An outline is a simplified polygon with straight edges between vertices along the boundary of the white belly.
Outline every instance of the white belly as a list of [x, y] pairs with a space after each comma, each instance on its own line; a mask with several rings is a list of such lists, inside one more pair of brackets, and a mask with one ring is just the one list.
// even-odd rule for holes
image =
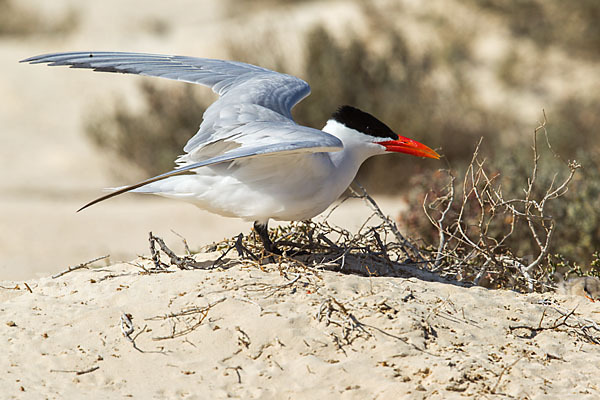
[[336, 168], [327, 153], [307, 153], [290, 156], [265, 156], [231, 162], [198, 169], [194, 175], [175, 176], [146, 186], [136, 191], [150, 193], [187, 201], [211, 212], [225, 216], [242, 218], [246, 220], [266, 222], [270, 218], [277, 220], [303, 220], [312, 218], [322, 212], [342, 194], [357, 173], [356, 169]]

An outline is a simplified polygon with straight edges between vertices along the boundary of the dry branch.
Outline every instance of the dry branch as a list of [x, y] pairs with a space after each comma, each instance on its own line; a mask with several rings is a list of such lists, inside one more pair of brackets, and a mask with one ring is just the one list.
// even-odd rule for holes
[[144, 326], [135, 336], [131, 336], [135, 330], [135, 328], [132, 320], [133, 318], [131, 314], [127, 313], [122, 313], [120, 317], [120, 328], [123, 335], [128, 341], [132, 343], [133, 348], [141, 353], [162, 353], [162, 351], [145, 351], [139, 348], [136, 343], [136, 339], [143, 333], [146, 332], [147, 325]]
[[169, 265], [161, 261], [160, 252], [155, 248], [157, 243], [161, 251], [168, 256], [172, 265], [184, 270], [198, 268], [199, 266], [195, 259], [191, 256], [187, 247], [187, 242], [183, 238], [188, 254], [182, 257], [177, 256], [165, 243], [163, 239], [149, 232], [149, 238], [151, 257], [155, 266], [156, 270], [161, 271], [168, 269]]
[[[326, 218], [318, 222], [308, 221], [294, 222], [271, 229], [269, 233], [278, 247], [283, 250], [284, 255], [278, 256], [266, 255], [263, 251], [261, 242], [252, 234], [243, 235], [212, 245], [210, 249], [220, 249], [224, 252], [214, 264], [216, 266], [224, 265], [225, 256], [236, 248], [243, 262], [261, 268], [273, 268], [273, 264], [280, 270], [294, 273], [309, 272], [314, 275], [323, 269], [332, 269], [348, 273], [357, 273], [367, 276], [391, 276], [406, 275], [407, 264], [417, 264], [417, 259], [422, 259], [418, 249], [400, 235], [394, 223], [387, 217], [378, 225], [366, 225], [370, 220], [379, 214], [374, 212], [357, 232], [353, 233], [329, 223]], [[402, 244], [393, 239], [402, 238]]]
[[425, 259], [417, 248], [407, 239], [401, 234], [395, 222], [382, 212], [380, 208], [373, 198], [371, 197], [360, 183], [355, 180], [353, 183], [358, 187], [359, 191], [354, 190], [350, 185], [349, 190], [358, 198], [362, 198], [373, 210], [378, 217], [383, 221], [385, 225], [394, 235], [397, 241], [401, 244], [403, 249], [410, 249], [411, 252], [405, 251], [406, 256], [410, 259], [415, 257], [419, 262], [426, 263]]
[[[157, 341], [169, 339], [172, 339], [186, 335], [196, 329], [202, 324], [211, 308], [227, 299], [226, 296], [203, 307], [192, 307], [184, 309], [178, 312], [148, 318], [147, 320], [168, 320], [172, 322], [170, 335], [164, 336], [154, 337], [153, 340]], [[177, 328], [177, 323], [183, 323], [186, 327], [182, 329]]]
[[[359, 337], [370, 337], [373, 335], [365, 329], [362, 323], [358, 321], [356, 317], [346, 309], [347, 308], [331, 295], [321, 303], [315, 319], [319, 321], [324, 321], [326, 326], [333, 325], [339, 327], [342, 331], [342, 336], [341, 338], [334, 333], [331, 333], [332, 338], [340, 350], [342, 350], [343, 345], [350, 345], [353, 341]], [[339, 314], [339, 319], [333, 318], [334, 314]]]
[[[600, 343], [600, 327], [596, 321], [587, 318], [583, 318], [576, 313], [576, 307], [570, 310], [559, 307], [554, 306], [545, 308], [539, 323], [537, 327], [533, 327], [526, 325], [508, 326], [511, 332], [521, 329], [528, 331], [528, 335], [515, 335], [515, 336], [529, 339], [535, 337], [539, 332], [547, 330], [556, 330], [560, 328], [565, 329], [589, 343], [599, 345]], [[553, 323], [549, 324], [548, 326], [544, 326], [543, 322], [548, 310], [554, 310], [558, 315]]]
[[51, 369], [50, 372], [59, 372], [70, 373], [74, 373], [77, 375], [82, 375], [93, 372], [99, 369], [101, 367], [97, 366], [95, 366], [84, 370], [59, 370]]
[[53, 277], [51, 278], [55, 279], [73, 271], [81, 269], [88, 269], [91, 264], [100, 260], [106, 259], [111, 256], [109, 255], [104, 255], [106, 256], [99, 257], [80, 264], [76, 266], [72, 266], [61, 272], [51, 276]]
[[[481, 139], [477, 145], [458, 189], [456, 187], [456, 177], [448, 170], [449, 181], [443, 193], [431, 199], [426, 195], [423, 206], [426, 216], [438, 232], [439, 242], [436, 250], [431, 252], [434, 260], [433, 270], [481, 285], [493, 287], [509, 287], [527, 291], [542, 289], [548, 278], [546, 271], [552, 237], [556, 227], [556, 222], [547, 210], [548, 203], [565, 195], [569, 185], [580, 166], [576, 161], [564, 162], [568, 172], [567, 176], [557, 183], [557, 174], [547, 188], [540, 189], [537, 180], [541, 166], [538, 145], [538, 134], [544, 133], [549, 150], [557, 157], [549, 143], [545, 120], [534, 130], [532, 150], [532, 169], [521, 197], [507, 199], [503, 193], [500, 173], [490, 174], [487, 169], [486, 160], [480, 156]], [[518, 223], [523, 223], [527, 227], [518, 233], [527, 232], [536, 249], [533, 256], [519, 256], [509, 245], [510, 240], [515, 237]]]

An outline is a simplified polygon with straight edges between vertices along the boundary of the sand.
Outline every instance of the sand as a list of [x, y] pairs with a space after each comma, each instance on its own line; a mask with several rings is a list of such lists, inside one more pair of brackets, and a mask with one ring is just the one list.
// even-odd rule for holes
[[[130, 263], [74, 271], [56, 278], [48, 277], [24, 282], [2, 282], [0, 333], [3, 355], [0, 359], [2, 398], [183, 398], [187, 399], [228, 398], [260, 399], [305, 398], [391, 399], [506, 398], [599, 398], [600, 346], [589, 342], [578, 325], [585, 319], [598, 319], [599, 306], [582, 297], [565, 297], [555, 294], [520, 294], [474, 287], [468, 288], [423, 275], [418, 279], [402, 272], [390, 277], [367, 277], [328, 271], [294, 271], [278, 265], [252, 266], [233, 257], [224, 268], [209, 269], [220, 253], [197, 254], [196, 258], [205, 269], [148, 275]], [[131, 318], [133, 343], [125, 337], [127, 318]], [[188, 310], [187, 316], [167, 317]], [[150, 266], [147, 261], [135, 260], [139, 264]], [[589, 333], [598, 338], [597, 330]]]
[[[545, 398], [599, 399], [600, 350], [584, 335], [599, 339], [592, 322], [599, 319], [600, 306], [578, 296], [527, 294], [464, 287], [411, 271], [388, 277], [367, 277], [330, 271], [296, 273], [285, 266], [251, 266], [239, 259], [231, 259], [227, 269], [219, 268], [148, 275], [125, 260], [147, 266], [135, 255], [148, 253], [147, 235], [150, 230], [163, 237], [180, 255], [184, 248], [171, 229], [186, 237], [193, 249], [249, 229], [250, 223], [213, 216], [182, 203], [128, 196], [76, 215], [75, 210], [100, 193], [100, 188], [123, 184], [108, 172], [107, 161], [86, 139], [83, 128], [87, 114], [111, 105], [118, 96], [136, 106], [136, 87], [142, 78], [19, 64], [18, 60], [37, 54], [65, 50], [122, 50], [226, 58], [223, 42], [261, 37], [256, 28], [278, 25], [293, 65], [302, 59], [297, 49], [304, 31], [319, 19], [343, 38], [346, 21], [361, 30], [356, 7], [347, 2], [304, 2], [293, 9], [271, 5], [248, 13], [226, 11], [227, 2], [204, 1], [110, 0], [99, 2], [18, 0], [17, 4], [33, 8], [52, 20], [72, 8], [79, 14], [79, 25], [72, 34], [1, 38], [0, 119], [0, 341], [0, 398], [198, 398], [354, 398], [358, 399]], [[548, 104], [539, 95], [519, 96], [498, 90], [491, 76], [505, 38], [490, 25], [489, 35], [481, 35], [481, 47], [489, 49], [474, 76], [490, 105], [512, 104], [528, 118]], [[594, 68], [581, 80], [579, 60], [565, 71], [543, 71], [561, 85], [547, 90], [583, 93], [598, 85]], [[369, 211], [360, 203], [347, 203], [334, 215], [339, 225], [354, 232]], [[407, 0], [402, 25], [417, 31], [428, 9]], [[106, 254], [111, 255], [108, 265], [52, 278], [50, 274]], [[395, 216], [402, 206], [396, 199], [376, 199], [387, 214]], [[132, 317], [134, 345], [124, 334], [126, 314]], [[201, 253], [197, 259], [209, 268], [219, 253]], [[149, 28], [159, 21], [169, 25], [165, 34], [158, 34]], [[196, 312], [184, 317], [160, 319], [196, 306]], [[456, 3], [430, 2], [454, 12]], [[470, 23], [480, 16], [457, 14]], [[176, 338], [155, 340], [176, 333]]]

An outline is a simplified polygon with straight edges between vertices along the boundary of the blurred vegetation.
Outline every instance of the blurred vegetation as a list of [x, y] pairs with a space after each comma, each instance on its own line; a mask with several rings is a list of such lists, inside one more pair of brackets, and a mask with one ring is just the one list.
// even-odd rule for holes
[[503, 19], [508, 26], [512, 34], [517, 38], [524, 38], [534, 41], [537, 46], [544, 47], [553, 45], [558, 46], [574, 55], [594, 59], [600, 59], [600, 3], [596, 0], [580, 0], [574, 1], [552, 0], [515, 0], [511, 1], [499, 0], [466, 0], [474, 5]]
[[[181, 85], [165, 87], [152, 84], [145, 80], [140, 85], [140, 91], [144, 101], [144, 108], [135, 112], [121, 100], [117, 99], [114, 110], [91, 114], [86, 123], [86, 132], [94, 144], [104, 151], [116, 156], [121, 160], [140, 169], [150, 177], [173, 169], [176, 156], [181, 153], [184, 145], [199, 127], [201, 116], [210, 103], [197, 95], [193, 85]], [[127, 179], [127, 173], [116, 171]]]
[[[458, 41], [445, 43], [436, 54], [418, 54], [410, 49], [402, 33], [394, 26], [380, 23], [390, 18], [377, 15], [378, 10], [370, 10], [373, 28], [385, 36], [381, 39], [390, 46], [383, 53], [372, 52], [369, 40], [350, 33], [345, 43], [340, 43], [322, 27], [318, 26], [309, 32], [306, 39], [304, 72], [301, 77], [311, 84], [312, 94], [293, 109], [294, 119], [300, 124], [315, 127], [322, 127], [330, 116], [340, 105], [349, 104], [371, 113], [391, 127], [399, 134], [413, 138], [437, 149], [441, 148], [447, 159], [462, 160], [470, 158], [471, 150], [465, 143], [472, 143], [482, 136], [488, 136], [491, 142], [497, 142], [501, 138], [490, 134], [501, 120], [501, 114], [481, 108], [473, 101], [474, 91], [465, 75], [464, 63], [469, 63], [469, 48], [465, 38], [458, 31], [452, 34]], [[419, 160], [406, 157], [374, 157], [367, 161], [361, 169], [358, 178], [370, 191], [394, 193], [404, 187], [406, 176], [424, 169], [430, 170], [438, 166], [429, 160]], [[270, 66], [259, 62], [257, 53], [238, 47], [234, 47], [233, 58], [286, 72], [284, 56], [277, 52]], [[434, 77], [442, 68], [451, 79], [450, 88], [437, 85]], [[453, 30], [448, 26], [441, 29]], [[505, 121], [504, 126], [512, 124]]]
[[[323, 28], [317, 28], [308, 35], [305, 79], [312, 84], [312, 95], [297, 107], [295, 117], [302, 124], [319, 127], [328, 119], [332, 111], [342, 104], [350, 104], [375, 115], [402, 135], [414, 138], [433, 147], [442, 148], [445, 156], [453, 158], [467, 158], [470, 150], [459, 144], [472, 142], [492, 126], [487, 124], [490, 118], [480, 110], [472, 108], [469, 99], [472, 93], [467, 85], [458, 85], [456, 96], [458, 100], [454, 112], [442, 104], [445, 96], [429, 84], [431, 74], [439, 67], [430, 55], [418, 56], [412, 53], [403, 38], [398, 32], [390, 31], [392, 47], [388, 53], [379, 55], [369, 52], [366, 40], [354, 36], [347, 45], [338, 44]], [[359, 177], [370, 191], [393, 191], [404, 186], [406, 172], [421, 168], [435, 168], [436, 165], [426, 160], [417, 160], [406, 157], [387, 156], [370, 159], [361, 170]], [[477, 123], [471, 124], [455, 116], [468, 111], [477, 115]], [[380, 178], [385, 170], [385, 179]]]
[[565, 280], [573, 277], [582, 276], [592, 276], [600, 278], [600, 251], [595, 251], [592, 256], [590, 263], [584, 267], [577, 263], [567, 259], [563, 254], [554, 254], [548, 257], [552, 267], [552, 273], [555, 280], [554, 272], [558, 272], [559, 276], [564, 276]]
[[0, 0], [0, 36], [25, 36], [45, 34], [67, 34], [74, 30], [78, 25], [79, 17], [75, 11], [71, 10], [58, 20], [54, 21], [50, 21], [44, 18], [37, 12], [31, 9], [22, 7], [22, 5], [17, 5], [16, 0]]
[[581, 157], [577, 158], [584, 167], [576, 177], [573, 183], [567, 200], [560, 203], [554, 211], [555, 218], [561, 222], [558, 235], [555, 239], [556, 252], [564, 255], [571, 260], [575, 260], [584, 265], [585, 271], [592, 262], [592, 255], [600, 249], [600, 161], [596, 152], [594, 156], [590, 153], [581, 152]]
[[[531, 170], [530, 140], [524, 123], [506, 109], [491, 109], [482, 105], [471, 72], [477, 62], [473, 54], [477, 33], [451, 21], [452, 16], [434, 16], [436, 33], [441, 38], [426, 50], [413, 48], [407, 35], [395, 21], [402, 8], [379, 8], [366, 2], [365, 7], [369, 36], [358, 35], [349, 27], [343, 39], [335, 37], [323, 27], [315, 26], [306, 36], [301, 77], [311, 84], [312, 94], [293, 110], [298, 123], [321, 128], [332, 112], [341, 104], [354, 105], [377, 116], [400, 134], [419, 140], [443, 153], [457, 176], [461, 176], [470, 160], [474, 146], [480, 137], [485, 137], [483, 151], [487, 151], [487, 166], [495, 173], [501, 174], [505, 197], [522, 192]], [[553, 203], [548, 211], [559, 224], [552, 241], [552, 253], [582, 265], [589, 265], [600, 246], [600, 149], [598, 137], [600, 97], [588, 96], [553, 99], [546, 106], [550, 139], [556, 151], [566, 159], [576, 159], [582, 164], [566, 196]], [[175, 89], [162, 89], [154, 84], [144, 83], [141, 90], [146, 106], [141, 112], [133, 112], [122, 103], [113, 111], [99, 111], [88, 125], [88, 133], [99, 147], [139, 165], [149, 176], [170, 170], [184, 143], [197, 131], [203, 109], [210, 103], [188, 86], [182, 84]], [[501, 18], [514, 36], [506, 40], [529, 40], [542, 49], [552, 46], [564, 49], [566, 56], [581, 57], [588, 62], [598, 57], [600, 45], [600, 25], [596, 25], [600, 8], [595, 1], [572, 2], [524, 0], [511, 2], [462, 0], [477, 12]], [[434, 243], [437, 234], [420, 212], [424, 196], [430, 188], [441, 190], [443, 175], [433, 171], [448, 164], [399, 156], [385, 156], [368, 160], [359, 173], [359, 179], [372, 192], [402, 193], [409, 204], [411, 213], [400, 217], [413, 235], [422, 237], [425, 243]], [[540, 91], [539, 69], [529, 68], [527, 61], [536, 56], [511, 47], [496, 66], [496, 75], [507, 90]], [[288, 68], [285, 51], [275, 40], [262, 38], [256, 46], [231, 44], [231, 58], [286, 72]], [[538, 171], [539, 187], [548, 187], [564, 164], [551, 153], [541, 154], [544, 167]], [[514, 253], [528, 254], [533, 245], [530, 239], [516, 232], [510, 241]], [[526, 123], [532, 126], [537, 115]]]
[[141, 26], [143, 30], [151, 34], [159, 37], [163, 37], [168, 35], [172, 31], [173, 27], [171, 25], [167, 20], [162, 17], [149, 17], [142, 21]]

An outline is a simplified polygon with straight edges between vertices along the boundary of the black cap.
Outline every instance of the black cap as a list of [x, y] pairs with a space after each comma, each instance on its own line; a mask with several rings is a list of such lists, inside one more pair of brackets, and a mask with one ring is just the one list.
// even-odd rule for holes
[[342, 105], [337, 111], [332, 114], [332, 118], [336, 121], [350, 128], [371, 136], [385, 138], [398, 139], [398, 136], [385, 124], [370, 114], [348, 105]]

